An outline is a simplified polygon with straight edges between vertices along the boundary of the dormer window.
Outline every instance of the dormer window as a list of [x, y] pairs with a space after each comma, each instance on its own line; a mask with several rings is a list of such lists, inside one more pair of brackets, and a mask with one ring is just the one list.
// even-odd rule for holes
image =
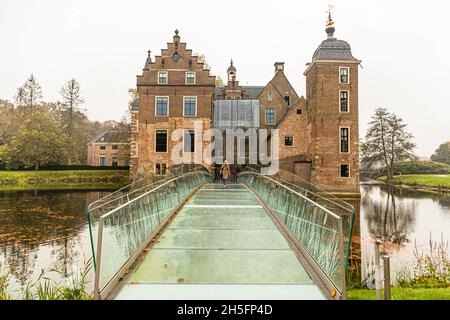
[[340, 83], [343, 84], [348, 84], [349, 82], [349, 68], [347, 67], [341, 67], [340, 69], [339, 67], [340, 77]]
[[165, 71], [161, 71], [159, 72], [158, 73], [158, 84], [167, 84], [168, 82], [168, 73]]

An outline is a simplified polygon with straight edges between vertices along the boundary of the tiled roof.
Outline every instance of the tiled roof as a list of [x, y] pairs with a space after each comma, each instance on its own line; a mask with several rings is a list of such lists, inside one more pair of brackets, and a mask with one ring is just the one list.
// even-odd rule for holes
[[[258, 99], [258, 97], [265, 87], [266, 86], [242, 86], [242, 89], [244, 93], [244, 95], [248, 95], [248, 99], [254, 100]], [[225, 87], [224, 86], [220, 86], [215, 88], [214, 96], [214, 100], [220, 97]]]
[[91, 141], [90, 143], [103, 143], [101, 142], [108, 143], [121, 143], [128, 142], [129, 137], [128, 136], [125, 132], [122, 132], [110, 130], [104, 132]]
[[316, 50], [314, 54], [312, 59], [313, 61], [318, 60], [344, 60], [357, 61], [357, 59], [352, 56], [351, 49], [350, 45], [345, 41], [337, 39], [333, 37], [329, 37], [321, 43], [321, 44]]
[[258, 97], [265, 87], [266, 86], [244, 86], [242, 87], [245, 94], [249, 96], [249, 99], [257, 99]]

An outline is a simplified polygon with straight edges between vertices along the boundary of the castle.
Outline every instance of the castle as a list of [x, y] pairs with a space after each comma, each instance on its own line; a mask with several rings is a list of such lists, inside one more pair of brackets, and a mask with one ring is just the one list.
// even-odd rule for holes
[[173, 165], [171, 155], [178, 142], [171, 137], [176, 130], [182, 130], [182, 153], [191, 155], [199, 145], [206, 148], [208, 141], [199, 141], [195, 133], [195, 126], [201, 125], [202, 130], [214, 129], [223, 132], [228, 129], [278, 129], [279, 168], [296, 174], [318, 186], [327, 190], [339, 192], [359, 192], [358, 117], [358, 68], [361, 61], [353, 57], [349, 43], [334, 38], [335, 29], [330, 13], [326, 27], [327, 37], [316, 50], [304, 73], [306, 80], [305, 96], [300, 96], [292, 86], [284, 73], [284, 62], [275, 62], [273, 78], [264, 86], [242, 86], [237, 79], [237, 70], [232, 60], [227, 71], [226, 85], [216, 85], [216, 77], [212, 76], [199, 57], [194, 55], [180, 39], [179, 31], [175, 31], [172, 41], [152, 60], [149, 52], [142, 74], [137, 77], [137, 98], [132, 105], [131, 146], [130, 169], [133, 177], [138, 172], [164, 174]]

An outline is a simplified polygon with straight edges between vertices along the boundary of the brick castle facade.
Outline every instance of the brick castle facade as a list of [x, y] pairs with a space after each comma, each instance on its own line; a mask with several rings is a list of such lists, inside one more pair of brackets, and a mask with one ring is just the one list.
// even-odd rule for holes
[[[164, 174], [174, 164], [171, 155], [177, 144], [182, 140], [180, 154], [192, 155], [199, 143], [206, 147], [210, 142], [199, 141], [194, 132], [195, 123], [201, 123], [202, 130], [213, 128], [224, 131], [232, 128], [279, 129], [279, 141], [280, 168], [296, 174], [327, 190], [359, 193], [358, 116], [358, 68], [361, 61], [353, 58], [349, 44], [334, 37], [334, 23], [329, 15], [326, 31], [327, 37], [316, 50], [304, 74], [306, 78], [306, 96], [299, 96], [284, 73], [284, 63], [276, 61], [274, 77], [264, 86], [240, 86], [237, 76], [237, 70], [232, 60], [227, 71], [226, 84], [216, 86], [216, 80], [205, 66], [181, 40], [177, 30], [172, 41], [152, 60], [149, 52], [142, 74], [137, 77], [137, 89], [139, 98], [132, 104], [131, 147], [131, 175], [154, 173]], [[172, 137], [175, 131], [180, 132], [178, 141]]]

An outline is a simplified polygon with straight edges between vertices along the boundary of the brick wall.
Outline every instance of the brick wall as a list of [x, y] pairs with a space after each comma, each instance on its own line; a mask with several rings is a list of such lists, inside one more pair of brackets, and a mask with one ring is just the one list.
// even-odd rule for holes
[[[358, 192], [359, 174], [359, 168], [358, 143], [359, 139], [358, 114], [358, 62], [323, 62], [317, 61], [305, 72], [309, 117], [312, 127], [310, 153], [313, 159], [312, 183], [329, 190]], [[340, 127], [350, 127], [349, 153], [340, 153]], [[340, 112], [339, 96], [341, 90], [349, 90], [349, 113]], [[350, 71], [350, 84], [339, 84], [339, 67], [348, 67]], [[340, 164], [348, 164], [350, 168], [350, 178], [340, 178]]]

